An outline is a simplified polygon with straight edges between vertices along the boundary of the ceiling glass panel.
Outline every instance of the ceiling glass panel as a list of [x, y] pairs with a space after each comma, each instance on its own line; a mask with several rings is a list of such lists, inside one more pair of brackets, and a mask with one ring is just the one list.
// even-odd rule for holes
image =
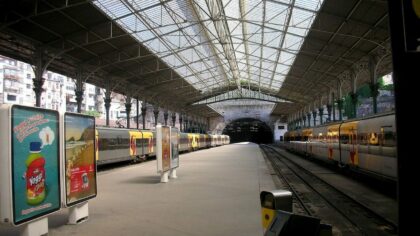
[[222, 87], [228, 84], [237, 84], [239, 94], [241, 90], [241, 84], [238, 80], [245, 80], [258, 85], [262, 89], [278, 91], [293, 62], [314, 19], [324, 0], [272, 0], [268, 1], [258, 0], [245, 1], [241, 0], [94, 0], [93, 4], [101, 10], [141, 43], [158, 56], [188, 82], [203, 93], [217, 86]]

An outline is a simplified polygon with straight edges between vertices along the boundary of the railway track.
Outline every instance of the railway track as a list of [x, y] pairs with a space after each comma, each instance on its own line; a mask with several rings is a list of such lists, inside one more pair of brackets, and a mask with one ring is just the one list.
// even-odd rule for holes
[[278, 152], [273, 148], [267, 145], [259, 145], [271, 163], [277, 174], [293, 194], [294, 209], [294, 213], [308, 215], [320, 218], [322, 222], [333, 226], [333, 235], [397, 235], [397, 226], [383, 217], [373, 211], [315, 175]]

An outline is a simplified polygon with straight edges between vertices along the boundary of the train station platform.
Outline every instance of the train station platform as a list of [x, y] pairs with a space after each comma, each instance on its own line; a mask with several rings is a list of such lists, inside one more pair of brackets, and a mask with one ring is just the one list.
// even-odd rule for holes
[[[49, 235], [58, 235], [62, 236], [71, 235], [155, 235], [213, 235], [263, 235], [261, 224], [259, 194], [261, 190], [267, 190], [276, 189], [272, 176], [258, 145], [250, 143], [239, 143], [184, 154], [180, 155], [180, 166], [177, 172], [178, 178], [172, 179], [167, 183], [160, 183], [160, 176], [156, 173], [156, 160], [103, 171], [98, 173], [98, 197], [89, 201], [89, 220], [78, 225], [68, 225], [68, 210], [64, 209], [49, 216]], [[19, 228], [0, 228], [0, 235], [19, 235]]]

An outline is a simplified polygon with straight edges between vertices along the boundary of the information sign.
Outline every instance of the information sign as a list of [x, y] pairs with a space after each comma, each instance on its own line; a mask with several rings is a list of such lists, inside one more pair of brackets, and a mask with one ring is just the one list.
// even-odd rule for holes
[[12, 176], [13, 222], [16, 225], [26, 222], [60, 209], [60, 189], [59, 134], [59, 117], [58, 112], [44, 109], [13, 105], [11, 109], [11, 152]]
[[70, 206], [95, 197], [97, 193], [96, 176], [95, 140], [95, 117], [71, 113], [65, 113], [64, 120], [65, 150], [65, 189], [66, 205]]

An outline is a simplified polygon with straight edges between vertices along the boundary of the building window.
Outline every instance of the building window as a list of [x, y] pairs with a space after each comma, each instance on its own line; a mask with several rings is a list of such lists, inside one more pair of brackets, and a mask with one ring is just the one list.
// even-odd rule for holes
[[279, 130], [283, 130], [285, 128], [284, 125], [282, 125], [280, 126], [279, 124], [278, 128]]
[[31, 89], [31, 84], [26, 84], [27, 89]]
[[26, 76], [26, 77], [29, 81], [31, 78], [31, 74], [28, 73]]
[[8, 94], [7, 96], [7, 100], [10, 101], [16, 101], [17, 97], [18, 96], [14, 95]]

